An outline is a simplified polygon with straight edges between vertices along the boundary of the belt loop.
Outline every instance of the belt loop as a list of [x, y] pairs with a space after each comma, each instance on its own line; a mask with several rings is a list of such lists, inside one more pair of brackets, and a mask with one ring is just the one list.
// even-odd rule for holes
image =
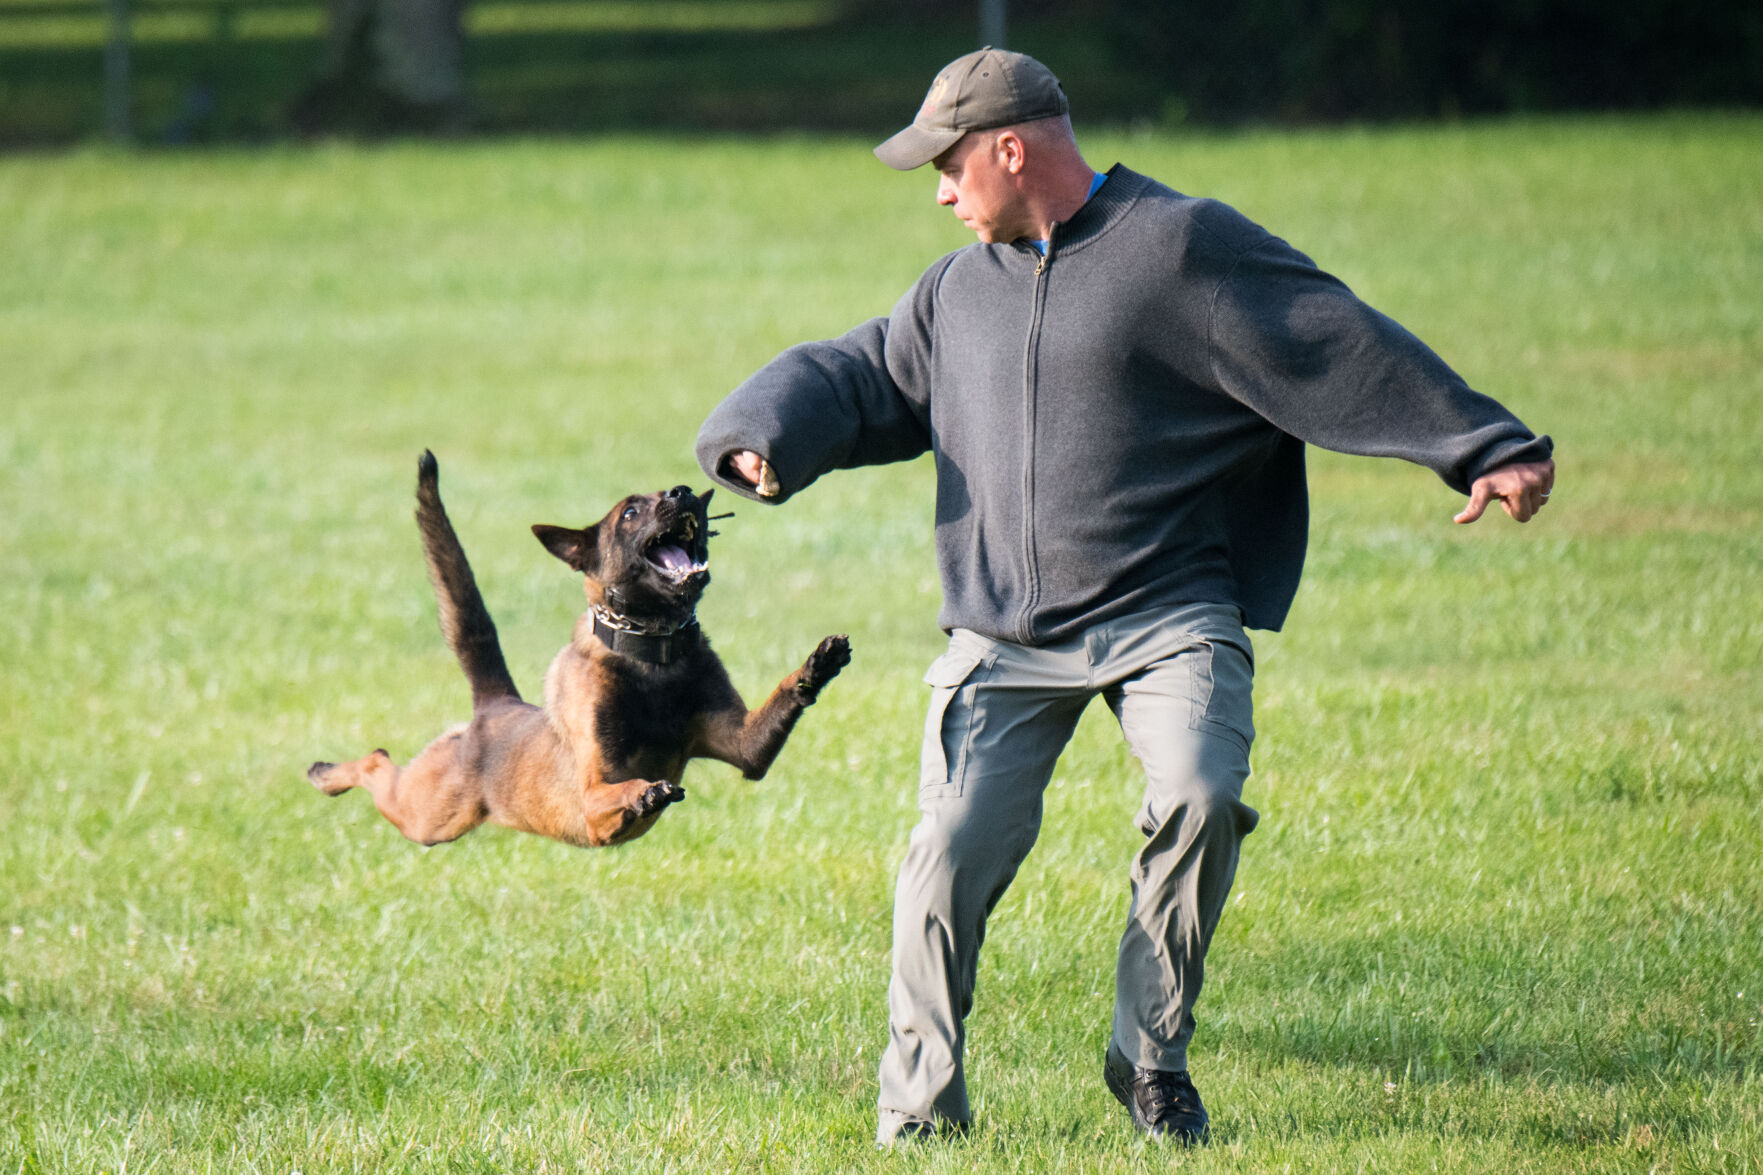
[[1108, 626], [1102, 625], [1085, 634], [1085, 652], [1089, 667], [1093, 672], [1107, 657], [1112, 641], [1112, 634]]

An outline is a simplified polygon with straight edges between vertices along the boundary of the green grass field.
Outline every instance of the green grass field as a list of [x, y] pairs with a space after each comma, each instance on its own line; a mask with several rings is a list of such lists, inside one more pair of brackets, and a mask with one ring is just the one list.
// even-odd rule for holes
[[1053, 783], [1043, 839], [992, 923], [970, 1035], [978, 1129], [964, 1142], [898, 1156], [871, 1150], [893, 872], [913, 820], [922, 668], [939, 650], [927, 463], [837, 475], [781, 510], [742, 504], [717, 543], [703, 617], [740, 686], [759, 695], [829, 631], [850, 632], [856, 655], [762, 784], [700, 763], [687, 802], [630, 847], [585, 852], [491, 828], [426, 852], [403, 841], [361, 794], [326, 801], [302, 780], [305, 764], [385, 746], [405, 756], [467, 710], [467, 692], [437, 632], [410, 513], [415, 454], [439, 454], [445, 492], [521, 683], [531, 694], [580, 605], [579, 588], [526, 533], [530, 522], [584, 523], [623, 493], [693, 480], [696, 424], [725, 391], [783, 346], [883, 312], [928, 261], [965, 240], [921, 176], [886, 173], [858, 140], [674, 138], [0, 159], [0, 1172], [1169, 1171], [1763, 1172], [1763, 161], [1763, 117], [1679, 115], [1366, 131], [1085, 139], [1087, 153], [1238, 204], [1395, 315], [1558, 444], [1558, 492], [1536, 523], [1449, 524], [1459, 499], [1414, 466], [1315, 454], [1311, 564], [1287, 632], [1260, 635], [1254, 833], [1211, 960], [1192, 1066], [1214, 1116], [1216, 1145], [1192, 1156], [1142, 1146], [1099, 1082], [1138, 783], [1104, 708], [1088, 716]]

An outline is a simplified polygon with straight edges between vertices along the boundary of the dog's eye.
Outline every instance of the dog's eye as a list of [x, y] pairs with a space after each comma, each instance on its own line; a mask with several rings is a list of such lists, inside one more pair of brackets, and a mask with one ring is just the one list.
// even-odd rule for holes
[[627, 507], [620, 517], [627, 521], [636, 518], [639, 512], [638, 508], [633, 505]]

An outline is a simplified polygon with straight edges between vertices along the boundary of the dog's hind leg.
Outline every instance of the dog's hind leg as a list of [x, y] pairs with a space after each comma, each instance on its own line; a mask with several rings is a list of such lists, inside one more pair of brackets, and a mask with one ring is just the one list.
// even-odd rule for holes
[[363, 759], [344, 763], [334, 763], [326, 761], [314, 762], [306, 773], [308, 780], [325, 795], [334, 797], [357, 787], [371, 787], [368, 781], [370, 773], [381, 759], [389, 762], [389, 754], [380, 748]]
[[314, 763], [307, 774], [313, 785], [331, 797], [358, 786], [371, 792], [378, 810], [407, 838], [425, 846], [450, 841], [474, 829], [487, 818], [481, 791], [456, 765], [453, 744], [463, 735], [462, 727], [439, 738], [402, 769], [394, 763], [385, 750], [377, 750], [362, 759], [344, 763]]
[[684, 799], [686, 790], [678, 784], [667, 780], [653, 781], [638, 779], [613, 784], [597, 783], [588, 785], [583, 795], [582, 812], [586, 819], [587, 845], [604, 846], [624, 843], [646, 834], [667, 807]]

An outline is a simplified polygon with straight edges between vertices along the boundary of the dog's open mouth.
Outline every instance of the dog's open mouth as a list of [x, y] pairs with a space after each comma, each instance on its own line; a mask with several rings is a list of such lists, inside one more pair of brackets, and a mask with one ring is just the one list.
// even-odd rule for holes
[[697, 518], [690, 514], [684, 514], [667, 530], [651, 539], [644, 550], [645, 559], [671, 581], [681, 584], [693, 576], [707, 572], [707, 562], [693, 557], [691, 550], [698, 538], [699, 526]]

